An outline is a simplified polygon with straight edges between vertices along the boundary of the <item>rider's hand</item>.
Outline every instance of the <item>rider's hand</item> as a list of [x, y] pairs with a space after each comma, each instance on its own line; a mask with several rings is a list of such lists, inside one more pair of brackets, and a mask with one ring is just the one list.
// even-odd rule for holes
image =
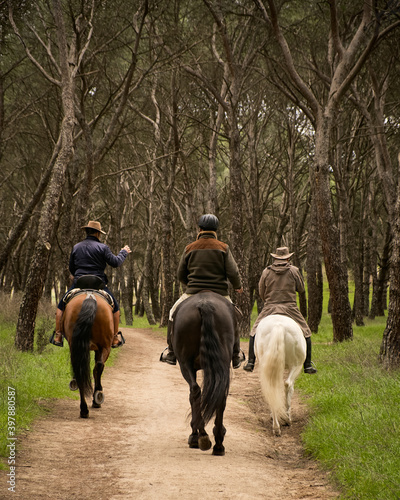
[[128, 254], [131, 253], [131, 250], [129, 246], [127, 245], [125, 245], [122, 250], [125, 250]]

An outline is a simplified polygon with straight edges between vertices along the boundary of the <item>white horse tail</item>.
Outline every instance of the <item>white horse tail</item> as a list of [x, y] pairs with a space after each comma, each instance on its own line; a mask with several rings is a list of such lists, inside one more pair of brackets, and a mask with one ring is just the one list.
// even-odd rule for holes
[[284, 379], [285, 359], [285, 327], [280, 324], [274, 326], [268, 335], [263, 335], [263, 331], [258, 331], [256, 336], [257, 348], [259, 355], [259, 375], [261, 388], [263, 396], [270, 408], [274, 422], [286, 416], [286, 409]]

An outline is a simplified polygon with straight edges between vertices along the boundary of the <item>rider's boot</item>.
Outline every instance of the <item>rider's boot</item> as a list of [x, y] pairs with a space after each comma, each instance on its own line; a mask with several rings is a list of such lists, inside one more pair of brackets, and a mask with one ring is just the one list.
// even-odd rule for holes
[[234, 335], [235, 335], [233, 348], [232, 365], [233, 369], [238, 369], [241, 365], [241, 363], [245, 360], [245, 356], [243, 351], [241, 350], [240, 345], [239, 319], [239, 316], [243, 316], [241, 312], [235, 305], [235, 330]]
[[57, 346], [63, 347], [63, 335], [62, 331], [61, 326], [63, 311], [57, 308], [56, 311], [56, 321], [55, 330], [50, 338], [50, 343]]
[[118, 330], [119, 326], [120, 316], [120, 311], [116, 311], [113, 315], [114, 323], [114, 335], [111, 347], [116, 348], [122, 346], [125, 342], [125, 340], [123, 336], [121, 331]]
[[252, 372], [254, 369], [255, 362], [256, 358], [254, 349], [255, 335], [250, 337], [249, 344], [248, 361], [246, 364], [243, 368], [246, 371]]
[[167, 333], [167, 341], [168, 347], [161, 353], [160, 360], [161, 362], [165, 362], [172, 365], [176, 365], [176, 357], [173, 350], [172, 343], [172, 339], [173, 321], [168, 320]]
[[311, 344], [311, 337], [305, 338], [307, 347], [306, 355], [306, 359], [304, 363], [304, 373], [310, 374], [314, 374], [317, 373], [317, 370], [313, 365], [311, 361], [311, 353], [312, 349]]

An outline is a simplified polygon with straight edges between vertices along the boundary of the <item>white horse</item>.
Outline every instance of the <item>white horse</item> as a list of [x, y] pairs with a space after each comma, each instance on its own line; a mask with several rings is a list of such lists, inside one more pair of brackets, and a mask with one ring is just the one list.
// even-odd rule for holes
[[[263, 396], [270, 408], [273, 422], [273, 435], [281, 436], [279, 421], [280, 419], [287, 425], [291, 425], [291, 401], [294, 390], [294, 383], [301, 371], [306, 357], [306, 342], [301, 329], [297, 323], [289, 317], [282, 315], [271, 315], [262, 319], [257, 328], [255, 336], [255, 350], [259, 365], [259, 376]], [[288, 376], [284, 382], [284, 372], [285, 368], [289, 370]]]

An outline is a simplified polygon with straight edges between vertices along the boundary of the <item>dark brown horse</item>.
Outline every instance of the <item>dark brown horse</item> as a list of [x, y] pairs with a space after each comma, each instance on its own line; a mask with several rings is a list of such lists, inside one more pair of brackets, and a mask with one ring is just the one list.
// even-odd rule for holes
[[[230, 384], [230, 367], [234, 343], [235, 323], [235, 317], [234, 306], [225, 298], [213, 292], [204, 291], [190, 297], [182, 302], [178, 307], [174, 317], [173, 348], [179, 363], [182, 374], [190, 387], [191, 423], [192, 433], [189, 437], [188, 443], [191, 448], [199, 448], [204, 451], [211, 448], [211, 442], [205, 428], [215, 413], [215, 423], [213, 431], [215, 439], [213, 450], [213, 455], [225, 455], [225, 449], [223, 443], [226, 430], [223, 424], [223, 417]], [[201, 389], [196, 380], [197, 371], [203, 369], [203, 382]]]
[[[104, 365], [109, 356], [114, 333], [113, 314], [112, 307], [101, 293], [93, 290], [85, 290], [67, 302], [63, 316], [63, 332], [69, 344], [70, 350], [73, 379], [70, 384], [71, 390], [79, 389], [80, 395], [80, 417], [88, 418], [89, 412], [85, 397], [93, 393], [93, 408], [100, 408], [104, 398], [101, 382], [101, 376], [104, 369]], [[90, 369], [90, 350], [95, 350], [95, 363], [93, 374], [95, 386], [93, 392]]]

